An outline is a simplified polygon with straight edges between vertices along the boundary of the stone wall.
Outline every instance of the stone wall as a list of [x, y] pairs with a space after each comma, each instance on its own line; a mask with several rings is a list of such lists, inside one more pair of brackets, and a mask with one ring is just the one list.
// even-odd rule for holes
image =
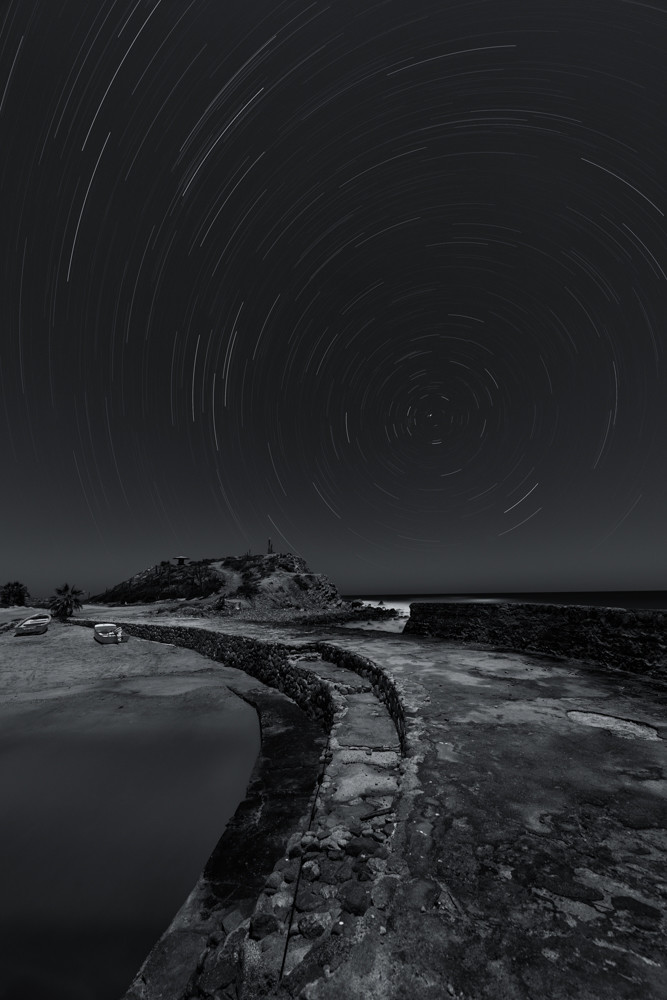
[[406, 624], [404, 634], [427, 636], [462, 643], [589, 660], [612, 667], [654, 676], [664, 673], [667, 665], [667, 645], [665, 631], [667, 612], [567, 605], [496, 603], [437, 603], [417, 602], [410, 605], [410, 618]]
[[[318, 642], [291, 647], [283, 644], [265, 642], [194, 627], [174, 626], [133, 623], [119, 623], [128, 635], [189, 648], [209, 658], [240, 669], [270, 687], [276, 688], [295, 702], [309, 718], [318, 722], [328, 732], [332, 725], [335, 709], [329, 686], [310, 672], [289, 661], [291, 653], [315, 650], [329, 661], [370, 681], [374, 694], [386, 707], [396, 727], [402, 752], [407, 750], [406, 722], [403, 704], [395, 682], [373, 660], [327, 643]], [[95, 625], [95, 621], [76, 619], [76, 624], [91, 627]]]
[[[202, 987], [214, 978], [227, 985], [238, 978], [239, 971], [233, 959], [235, 942], [242, 939], [266, 883], [294, 830], [306, 830], [305, 816], [309, 815], [322, 770], [322, 757], [327, 745], [327, 736], [316, 722], [310, 721], [292, 701], [277, 692], [259, 688], [243, 696], [255, 707], [261, 719], [261, 747], [245, 796], [224, 831], [187, 899], [147, 956], [122, 1000], [173, 1000], [210, 995], [195, 988], [194, 982], [202, 977]], [[219, 960], [221, 945], [230, 940], [222, 964]], [[237, 998], [235, 990], [222, 995]]]
[[[262, 748], [246, 796], [219, 842], [190, 896], [150, 953], [125, 996], [125, 1000], [178, 1000], [223, 997], [227, 1000], [256, 1000], [275, 995], [304, 996], [308, 986], [324, 976], [323, 966], [340, 964], [354, 943], [380, 922], [400, 876], [388, 867], [398, 818], [399, 794], [407, 749], [406, 714], [396, 683], [371, 659], [323, 642], [286, 646], [191, 627], [119, 623], [130, 636], [182, 646], [241, 670], [282, 694], [260, 690], [243, 695], [257, 707], [262, 723]], [[350, 671], [362, 680], [347, 681], [342, 671]], [[349, 723], [349, 703], [355, 703], [354, 724]], [[384, 704], [390, 717], [378, 709], [376, 699]], [[342, 672], [331, 677], [331, 663]], [[95, 622], [78, 620], [72, 623], [90, 626]], [[290, 757], [302, 756], [301, 768]], [[294, 660], [309, 661], [307, 669]], [[315, 739], [307, 727], [318, 729]]]
[[[148, 640], [172, 644], [192, 650], [215, 661], [223, 662], [227, 666], [238, 668], [268, 686], [277, 689], [295, 702], [309, 718], [319, 722], [328, 733], [332, 723], [335, 710], [329, 687], [309, 671], [289, 663], [290, 647], [277, 643], [268, 643], [233, 635], [229, 635], [194, 627], [173, 626], [117, 622], [127, 634]], [[77, 619], [76, 624], [91, 627], [95, 625], [94, 621]]]
[[407, 752], [407, 735], [405, 711], [403, 703], [396, 685], [392, 678], [386, 673], [373, 661], [368, 658], [350, 651], [345, 650], [330, 644], [321, 642], [314, 644], [310, 647], [320, 652], [323, 658], [357, 674], [370, 681], [373, 693], [385, 706], [396, 728], [402, 753]]

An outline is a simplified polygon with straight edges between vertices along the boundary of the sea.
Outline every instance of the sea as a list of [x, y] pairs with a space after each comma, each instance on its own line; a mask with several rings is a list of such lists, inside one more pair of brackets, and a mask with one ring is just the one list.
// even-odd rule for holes
[[464, 602], [471, 603], [496, 603], [501, 602], [524, 603], [535, 603], [640, 609], [667, 610], [667, 590], [640, 590], [628, 591], [614, 590], [612, 591], [569, 591], [481, 593], [393, 594], [373, 594], [347, 595], [348, 599], [360, 599], [369, 607], [383, 606], [396, 609], [402, 615], [409, 615], [410, 604], [415, 602], [448, 603]]

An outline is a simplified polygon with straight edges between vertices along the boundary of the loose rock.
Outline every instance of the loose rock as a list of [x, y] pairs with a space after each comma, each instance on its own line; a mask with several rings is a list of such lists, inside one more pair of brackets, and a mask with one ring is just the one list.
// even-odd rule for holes
[[310, 890], [303, 890], [298, 893], [296, 900], [296, 909], [301, 912], [311, 912], [315, 910], [323, 908], [325, 904], [324, 901], [320, 895]]
[[313, 939], [321, 936], [331, 928], [333, 921], [332, 914], [327, 911], [309, 913], [301, 917], [298, 922], [298, 929], [305, 939]]
[[370, 905], [370, 891], [357, 881], [352, 880], [342, 884], [340, 894], [341, 904], [344, 910], [349, 913], [356, 915], [363, 915]]
[[376, 853], [378, 845], [372, 838], [363, 836], [353, 837], [348, 843], [345, 848], [345, 852], [351, 856], [355, 857], [361, 854], [371, 855]]
[[309, 882], [317, 880], [320, 876], [320, 867], [317, 861], [311, 860], [304, 863], [301, 870], [302, 878]]
[[277, 871], [273, 871], [268, 877], [264, 886], [268, 889], [278, 890], [283, 882], [283, 876]]
[[253, 914], [250, 923], [250, 937], [256, 940], [261, 940], [269, 934], [275, 933], [281, 929], [281, 922], [273, 913], [260, 913]]

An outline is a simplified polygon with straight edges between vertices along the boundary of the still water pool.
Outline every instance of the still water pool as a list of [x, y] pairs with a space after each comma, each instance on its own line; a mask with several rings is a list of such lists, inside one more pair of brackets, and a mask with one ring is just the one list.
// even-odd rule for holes
[[228, 821], [244, 794], [260, 744], [257, 713], [211, 675], [184, 678], [160, 677], [109, 682], [92, 691], [20, 704], [2, 720], [0, 750], [0, 1000], [119, 1000], [146, 956], [189, 893]]

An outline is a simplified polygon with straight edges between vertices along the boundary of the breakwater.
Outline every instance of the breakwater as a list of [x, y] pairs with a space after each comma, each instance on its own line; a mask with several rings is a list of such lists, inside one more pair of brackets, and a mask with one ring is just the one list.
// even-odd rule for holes
[[[359, 654], [323, 642], [305, 643], [295, 647], [280, 643], [266, 642], [195, 627], [173, 626], [120, 622], [124, 632], [142, 639], [171, 644], [190, 649], [206, 657], [243, 671], [269, 687], [275, 688], [294, 701], [309, 718], [318, 722], [327, 733], [332, 725], [335, 711], [330, 686], [307, 669], [295, 663], [292, 658], [294, 653], [314, 651], [329, 661], [370, 681], [373, 693], [385, 706], [396, 728], [402, 752], [407, 750], [407, 734], [405, 713], [399, 692], [393, 679], [370, 659]], [[97, 623], [92, 620], [76, 619], [75, 624], [92, 628]]]
[[402, 753], [406, 753], [408, 748], [407, 729], [404, 704], [394, 680], [374, 661], [361, 655], [324, 642], [311, 643], [308, 648], [316, 651], [321, 654], [322, 658], [356, 674], [370, 681], [373, 694], [383, 703], [396, 728]]
[[[187, 627], [120, 623], [128, 635], [190, 648], [210, 658], [238, 668], [276, 691], [257, 690], [244, 695], [259, 711], [263, 746], [246, 797], [219, 842], [194, 889], [145, 962], [126, 995], [126, 1000], [177, 1000], [183, 997], [265, 997], [278, 995], [283, 987], [294, 996], [343, 961], [354, 943], [380, 923], [401, 878], [391, 866], [392, 846], [400, 811], [400, 790], [406, 774], [413, 775], [415, 761], [405, 761], [411, 732], [400, 691], [393, 679], [370, 659], [327, 643], [307, 643], [291, 646]], [[304, 762], [286, 759], [296, 747]], [[318, 770], [313, 773], [313, 749], [317, 751]], [[95, 622], [76, 620], [76, 624], [93, 626]]]
[[[334, 706], [327, 686], [309, 671], [295, 666], [289, 662], [290, 649], [286, 646], [278, 643], [266, 643], [240, 636], [226, 635], [202, 628], [119, 622], [126, 634], [147, 640], [168, 643], [192, 650], [210, 659], [241, 670], [268, 686], [276, 689], [293, 700], [307, 716], [328, 731], [333, 721]], [[95, 621], [77, 619], [76, 624], [94, 627]]]
[[410, 618], [406, 624], [404, 634], [432, 637], [459, 643], [492, 647], [499, 650], [512, 650], [594, 661], [610, 667], [653, 676], [664, 674], [667, 664], [667, 645], [665, 631], [667, 612], [652, 610], [638, 610], [570, 605], [520, 604], [505, 602], [479, 604], [475, 603], [439, 603], [417, 602], [410, 605]]

